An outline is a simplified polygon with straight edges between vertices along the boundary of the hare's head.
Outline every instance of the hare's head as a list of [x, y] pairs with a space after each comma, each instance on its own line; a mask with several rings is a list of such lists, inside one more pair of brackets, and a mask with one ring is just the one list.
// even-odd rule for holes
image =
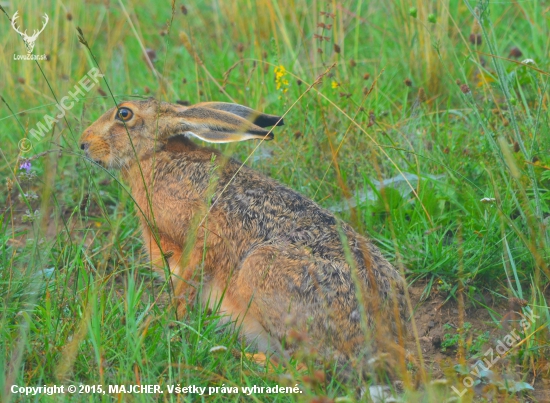
[[123, 102], [105, 113], [83, 132], [80, 142], [81, 147], [91, 159], [109, 168], [121, 168], [138, 161], [145, 155], [154, 150], [158, 144], [175, 135], [193, 136], [207, 142], [218, 143], [232, 142], [253, 139], [271, 140], [273, 136], [265, 127], [283, 124], [283, 120], [276, 116], [263, 114], [241, 105], [217, 102], [208, 102], [187, 106], [162, 102], [150, 98], [146, 100]]

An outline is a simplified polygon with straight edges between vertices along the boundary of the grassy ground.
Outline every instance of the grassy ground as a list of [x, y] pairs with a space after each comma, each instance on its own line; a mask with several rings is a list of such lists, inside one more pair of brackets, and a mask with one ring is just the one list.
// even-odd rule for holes
[[[437, 373], [412, 341], [410, 352], [417, 357], [404, 377], [406, 400], [434, 402], [456, 397], [450, 385], [461, 391], [468, 366], [495, 344], [485, 332], [505, 332], [531, 310], [534, 314], [520, 345], [508, 354], [505, 365], [492, 367], [497, 377], [480, 385], [495, 386], [504, 367], [518, 373], [507, 388], [525, 389], [521, 394], [500, 390], [498, 398], [513, 402], [548, 386], [549, 365], [550, 157], [549, 101], [550, 1], [503, 2], [463, 0], [324, 1], [284, 0], [184, 2], [104, 1], [46, 1], [0, 2], [7, 14], [0, 14], [0, 90], [3, 100], [0, 111], [0, 172], [5, 190], [0, 193], [0, 387], [4, 401], [212, 401], [226, 399], [260, 401], [323, 401], [353, 399], [355, 386], [325, 381], [317, 368], [304, 373], [280, 368], [271, 372], [247, 359], [235, 332], [215, 326], [219, 318], [196, 309], [180, 322], [167, 306], [167, 284], [153, 276], [142, 246], [131, 198], [115, 172], [107, 172], [83, 160], [77, 143], [82, 130], [113, 104], [112, 93], [117, 100], [153, 96], [170, 102], [231, 101], [274, 114], [285, 114], [286, 123], [273, 142], [264, 144], [242, 143], [225, 149], [240, 159], [317, 201], [370, 236], [420, 293], [413, 303], [436, 298], [457, 306], [440, 323], [446, 326], [442, 348], [451, 346], [449, 370]], [[29, 397], [7, 394], [10, 386], [130, 384], [134, 383], [210, 387], [299, 385], [304, 393], [296, 394], [174, 394], [151, 395], [83, 394]], [[56, 101], [69, 93], [97, 61], [107, 80], [94, 87], [39, 141], [29, 137], [30, 151], [24, 152], [17, 146], [46, 115], [57, 115]], [[13, 54], [26, 54], [24, 45], [8, 20], [18, 9], [20, 25], [29, 32], [40, 26], [43, 12], [51, 20], [36, 41], [34, 54], [48, 54], [48, 61], [13, 60]], [[468, 308], [484, 309], [488, 320], [467, 326]], [[485, 399], [469, 387], [460, 400]], [[81, 28], [90, 50], [79, 43], [77, 27]], [[423, 337], [413, 317], [411, 337]], [[430, 383], [431, 377], [448, 379], [445, 385]], [[30, 169], [19, 168], [30, 157]], [[380, 181], [394, 179], [382, 190]], [[536, 385], [534, 392], [521, 382]]]

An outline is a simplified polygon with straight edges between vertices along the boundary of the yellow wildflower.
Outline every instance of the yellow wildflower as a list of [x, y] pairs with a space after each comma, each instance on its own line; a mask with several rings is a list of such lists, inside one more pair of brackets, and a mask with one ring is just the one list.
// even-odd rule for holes
[[338, 88], [341, 85], [336, 81], [332, 81], [331, 86], [334, 89]]
[[275, 75], [276, 89], [278, 90], [282, 90], [283, 93], [286, 93], [288, 90], [289, 81], [284, 77], [287, 75], [287, 71], [283, 65], [279, 65], [281, 66], [275, 66], [274, 71]]

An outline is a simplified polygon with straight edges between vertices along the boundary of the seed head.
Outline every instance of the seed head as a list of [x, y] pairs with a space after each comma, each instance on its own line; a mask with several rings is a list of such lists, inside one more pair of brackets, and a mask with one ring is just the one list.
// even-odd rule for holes
[[478, 46], [482, 44], [482, 35], [479, 33], [471, 33], [469, 37], [469, 42], [475, 46]]
[[423, 88], [419, 88], [417, 96], [418, 96], [418, 98], [419, 102], [423, 103], [424, 102], [427, 100], [426, 94]]
[[374, 113], [375, 112], [371, 110], [369, 113], [369, 121], [367, 125], [367, 127], [371, 127], [376, 124], [376, 118]]
[[510, 58], [519, 58], [523, 56], [523, 54], [519, 48], [514, 46], [514, 47], [511, 48], [509, 55]]
[[146, 50], [146, 54], [148, 59], [151, 63], [154, 63], [155, 62], [157, 57], [156, 52], [154, 49], [147, 48]]

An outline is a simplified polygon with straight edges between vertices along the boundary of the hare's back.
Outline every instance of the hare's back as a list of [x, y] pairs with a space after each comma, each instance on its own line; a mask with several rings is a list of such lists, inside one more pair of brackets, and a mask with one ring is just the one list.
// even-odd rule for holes
[[347, 224], [336, 219], [332, 213], [324, 209], [308, 198], [270, 178], [262, 175], [244, 166], [236, 174], [230, 170], [228, 175], [221, 180], [217, 191], [221, 193], [220, 202], [230, 221], [239, 226], [253, 239], [257, 242], [277, 241], [308, 248], [312, 254], [324, 259], [330, 259], [334, 261], [345, 262], [344, 248], [341, 241], [346, 240], [356, 258], [362, 263], [362, 254], [356, 246], [359, 238], [365, 239], [359, 235]]

